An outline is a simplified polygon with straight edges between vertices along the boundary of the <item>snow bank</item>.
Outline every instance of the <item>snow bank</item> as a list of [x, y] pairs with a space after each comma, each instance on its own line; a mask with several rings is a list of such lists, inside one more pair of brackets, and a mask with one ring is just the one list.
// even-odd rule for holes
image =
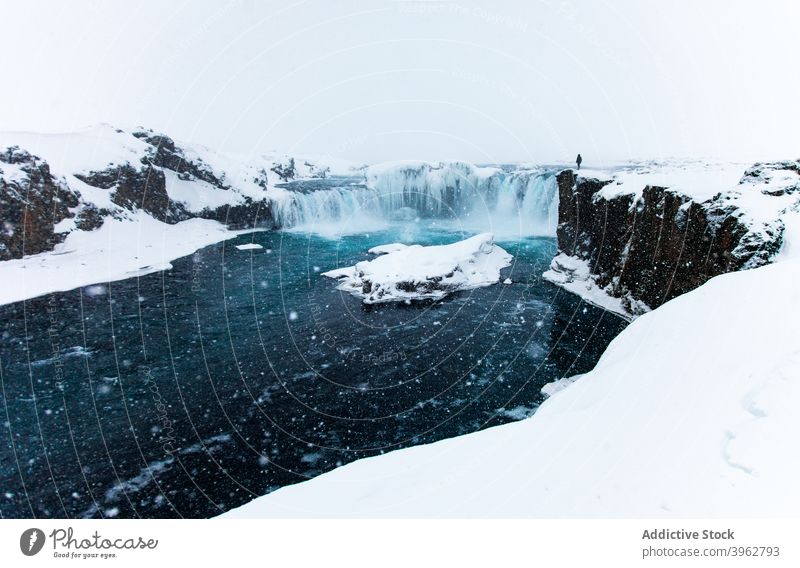
[[408, 245], [401, 243], [391, 243], [393, 244], [382, 245], [371, 248], [368, 251], [368, 253], [377, 255], [386, 254], [403, 250], [407, 249]]
[[76, 132], [64, 133], [0, 132], [0, 148], [18, 146], [46, 161], [54, 175], [69, 177], [73, 174], [105, 169], [110, 165], [129, 163], [138, 164], [147, 154], [148, 144], [126, 132], [106, 124], [98, 124]]
[[[631, 319], [632, 315], [621, 298], [614, 297], [596, 283], [594, 279], [588, 262], [577, 257], [560, 253], [552, 260], [550, 269], [542, 274], [544, 279], [563, 288], [569, 292], [576, 294], [587, 302], [594, 305], [613, 312], [627, 319]], [[646, 306], [642, 306], [640, 313], [650, 310]]]
[[304, 483], [284, 488], [227, 513], [232, 517], [299, 516], [361, 516], [690, 517], [796, 516], [800, 506], [796, 480], [800, 465], [800, 415], [795, 408], [800, 396], [800, 289], [800, 260], [791, 260], [760, 268], [723, 275], [637, 319], [613, 341], [594, 369], [545, 402], [532, 418], [448, 440], [358, 461]]
[[737, 185], [743, 173], [750, 164], [738, 162], [720, 162], [697, 160], [668, 160], [636, 163], [605, 170], [582, 170], [577, 173], [581, 176], [613, 181], [602, 189], [599, 196], [609, 199], [622, 194], [632, 194], [639, 198], [647, 185], [672, 188], [699, 202], [712, 198], [718, 193], [729, 190]]
[[368, 304], [395, 301], [423, 299], [440, 299], [453, 292], [491, 285], [500, 280], [500, 269], [510, 266], [512, 256], [499, 246], [493, 244], [493, 234], [483, 233], [459, 242], [447, 245], [429, 246], [414, 245], [406, 246], [398, 243], [374, 247], [370, 252], [383, 255], [373, 260], [360, 262], [353, 266], [324, 272], [324, 276], [341, 279], [340, 289], [362, 298]]
[[175, 224], [166, 224], [141, 211], [131, 219], [107, 219], [100, 229], [92, 231], [75, 231], [69, 234], [64, 242], [57, 245], [53, 251], [0, 262], [0, 304], [15, 302], [54, 292], [65, 291], [92, 284], [105, 283], [172, 268], [171, 261], [190, 254], [198, 249], [249, 231], [232, 231], [216, 221], [201, 219], [192, 219]]

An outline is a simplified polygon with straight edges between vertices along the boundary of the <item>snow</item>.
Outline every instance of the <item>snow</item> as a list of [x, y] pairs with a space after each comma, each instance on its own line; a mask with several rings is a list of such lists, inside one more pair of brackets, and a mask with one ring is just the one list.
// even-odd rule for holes
[[573, 375], [575, 376], [564, 377], [546, 384], [541, 390], [541, 393], [547, 397], [551, 397], [560, 392], [576, 381], [576, 380], [583, 375]]
[[[561, 253], [552, 260], [550, 269], [543, 274], [544, 279], [561, 287], [567, 291], [577, 295], [589, 303], [615, 313], [627, 319], [631, 319], [631, 315], [624, 305], [622, 299], [612, 296], [595, 282], [588, 261]], [[649, 311], [648, 308], [641, 311]]]
[[324, 276], [341, 279], [339, 288], [363, 299], [364, 303], [370, 304], [383, 302], [424, 299], [440, 299], [453, 292], [491, 285], [499, 281], [501, 269], [510, 266], [512, 256], [494, 243], [492, 233], [483, 233], [452, 244], [431, 246], [392, 244], [370, 249], [385, 253], [372, 260], [359, 262], [354, 266], [323, 272]]
[[377, 246], [369, 249], [367, 253], [378, 255], [401, 251], [407, 249], [408, 245], [401, 243], [392, 243], [392, 244]]
[[28, 174], [22, 170], [21, 166], [17, 164], [11, 164], [3, 162], [0, 162], [0, 175], [9, 182], [21, 183], [26, 182], [28, 178]]
[[164, 170], [166, 191], [172, 201], [182, 202], [190, 213], [198, 213], [206, 209], [215, 209], [229, 205], [244, 203], [244, 195], [238, 192], [218, 188], [202, 180], [183, 180], [174, 171]]
[[138, 163], [145, 156], [149, 145], [128, 133], [106, 124], [99, 124], [76, 132], [51, 134], [27, 132], [0, 132], [0, 148], [16, 146], [31, 153], [48, 162], [52, 173], [56, 176], [67, 176], [73, 174], [106, 169], [110, 164]]
[[236, 245], [236, 249], [244, 251], [249, 250], [259, 250], [263, 249], [263, 246], [256, 243], [247, 243], [240, 245]]
[[722, 275], [638, 318], [612, 342], [594, 369], [545, 401], [532, 418], [432, 444], [414, 447], [355, 462], [298, 485], [283, 488], [227, 513], [231, 517], [301, 516], [348, 517], [506, 516], [511, 517], [794, 517], [800, 506], [800, 492], [795, 490], [800, 463], [800, 417], [795, 408], [800, 395], [800, 321], [799, 258], [756, 269]]
[[598, 193], [605, 198], [611, 198], [624, 194], [634, 194], [638, 200], [643, 190], [647, 185], [665, 187], [679, 191], [699, 202], [709, 199], [718, 193], [729, 190], [737, 185], [744, 171], [751, 164], [734, 162], [719, 162], [696, 160], [668, 160], [666, 161], [637, 163], [604, 171], [600, 170], [583, 171], [577, 172], [583, 177], [592, 177], [603, 180], [613, 180]]
[[161, 222], [141, 211], [127, 219], [107, 219], [100, 229], [92, 231], [75, 231], [70, 233], [64, 242], [57, 245], [53, 251], [0, 262], [0, 279], [3, 283], [0, 293], [0, 304], [15, 302], [58, 291], [65, 291], [88, 285], [110, 282], [172, 268], [171, 261], [190, 254], [200, 248], [231, 238], [248, 231], [232, 231], [216, 221], [201, 219], [192, 219], [172, 225]]
[[80, 193], [81, 199], [84, 203], [93, 204], [98, 210], [106, 210], [118, 213], [123, 212], [122, 208], [112, 202], [112, 192], [108, 190], [92, 186], [84, 182], [73, 175], [69, 174], [64, 176], [69, 187]]
[[601, 181], [612, 181], [614, 177], [613, 169], [587, 168], [583, 168], [579, 170], [575, 170], [576, 175], [580, 178], [593, 179]]

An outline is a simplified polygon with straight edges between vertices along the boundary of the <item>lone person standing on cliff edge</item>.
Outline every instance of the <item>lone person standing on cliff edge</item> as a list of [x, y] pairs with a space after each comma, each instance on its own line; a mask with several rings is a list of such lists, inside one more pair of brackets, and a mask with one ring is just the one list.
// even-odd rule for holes
[[583, 160], [580, 154], [578, 154], [576, 159], [577, 169], [580, 170], [581, 164]]

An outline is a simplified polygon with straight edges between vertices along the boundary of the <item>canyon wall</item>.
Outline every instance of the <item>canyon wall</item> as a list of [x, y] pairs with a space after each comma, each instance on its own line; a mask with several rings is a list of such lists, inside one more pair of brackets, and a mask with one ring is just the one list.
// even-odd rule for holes
[[[265, 167], [246, 173], [248, 188], [233, 187], [203, 159], [179, 147], [170, 137], [143, 130], [128, 134], [118, 130], [114, 134], [131, 137], [133, 141], [108, 142], [109, 147], [138, 141], [133, 158], [107, 163], [100, 167], [73, 169], [60, 163], [60, 156], [54, 151], [49, 163], [45, 158], [17, 145], [7, 146], [0, 151], [0, 260], [14, 259], [51, 250], [72, 230], [91, 230], [99, 228], [107, 218], [129, 218], [139, 210], [160, 221], [172, 224], [192, 218], [216, 219], [234, 230], [260, 227], [273, 228], [272, 201], [266, 196], [267, 176]], [[168, 175], [174, 184], [183, 184], [197, 191], [197, 197], [191, 205], [169, 195]], [[219, 194], [206, 205], [202, 203], [202, 192]], [[290, 179], [294, 172], [294, 161], [290, 171], [281, 170], [281, 179]], [[59, 163], [62, 171], [54, 172], [51, 165]]]
[[748, 206], [754, 197], [762, 200], [795, 193], [798, 184], [773, 184], [770, 173], [799, 171], [795, 162], [781, 162], [770, 164], [758, 164], [746, 171], [738, 187], [701, 201], [688, 192], [649, 184], [636, 193], [602, 191], [613, 180], [581, 176], [571, 170], [561, 171], [557, 177], [559, 196], [559, 222], [557, 233], [559, 256], [554, 260], [549, 279], [561, 283], [580, 277], [609, 296], [621, 299], [624, 310], [631, 315], [637, 315], [699, 286], [714, 276], [728, 272], [755, 267], [768, 263], [780, 249], [783, 240], [784, 226], [779, 214], [783, 202], [774, 202], [776, 213], [760, 219], [750, 214]]

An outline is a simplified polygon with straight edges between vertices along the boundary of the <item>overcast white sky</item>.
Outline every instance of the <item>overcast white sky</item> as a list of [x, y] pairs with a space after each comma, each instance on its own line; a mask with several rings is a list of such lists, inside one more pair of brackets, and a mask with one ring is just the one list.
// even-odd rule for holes
[[0, 130], [63, 131], [103, 121], [124, 127], [144, 125], [180, 138], [239, 153], [278, 150], [371, 162], [400, 159], [464, 159], [479, 162], [526, 161], [571, 161], [579, 150], [590, 165], [619, 159], [694, 156], [751, 159], [798, 158], [800, 81], [796, 27], [800, 3], [792, 1], [496, 1], [492, 2], [346, 1], [264, 2], [255, 0], [10, 2], [2, 1]]

